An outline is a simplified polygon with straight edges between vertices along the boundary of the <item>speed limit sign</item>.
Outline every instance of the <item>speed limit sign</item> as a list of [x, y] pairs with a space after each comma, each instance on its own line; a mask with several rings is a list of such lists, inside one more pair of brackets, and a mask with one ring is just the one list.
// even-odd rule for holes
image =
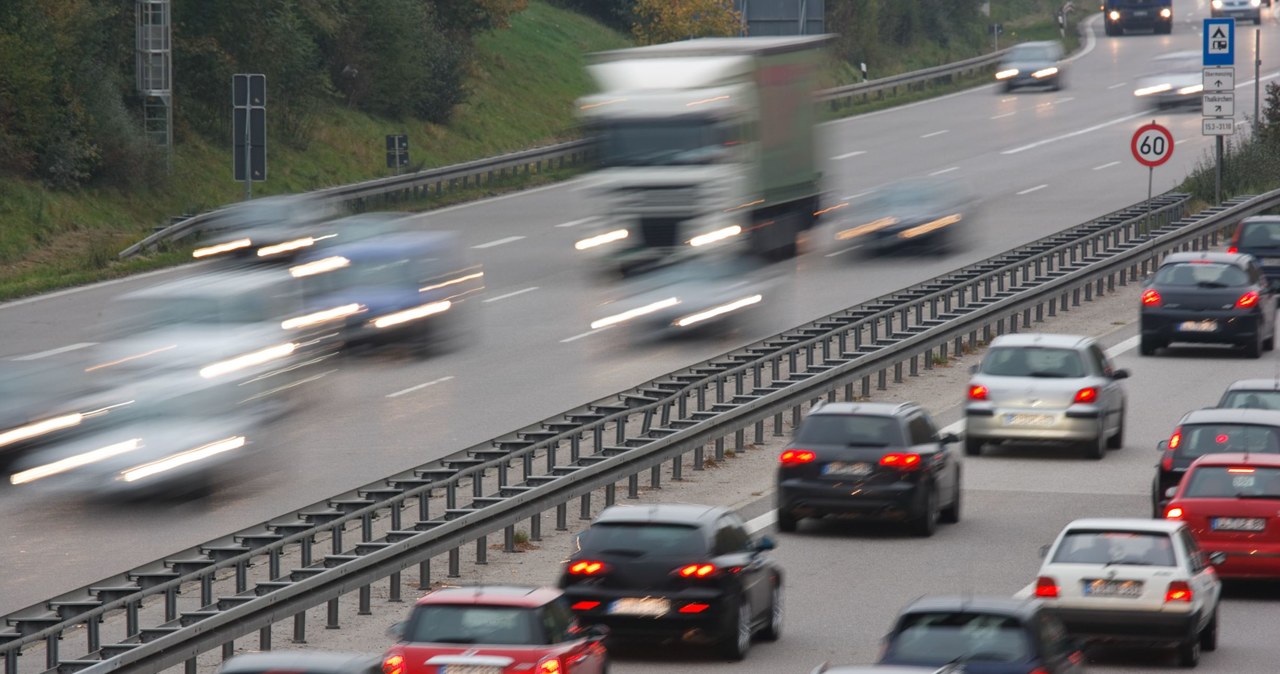
[[1154, 122], [1138, 128], [1131, 141], [1131, 150], [1135, 159], [1146, 167], [1153, 168], [1167, 162], [1173, 154], [1175, 140], [1168, 129]]

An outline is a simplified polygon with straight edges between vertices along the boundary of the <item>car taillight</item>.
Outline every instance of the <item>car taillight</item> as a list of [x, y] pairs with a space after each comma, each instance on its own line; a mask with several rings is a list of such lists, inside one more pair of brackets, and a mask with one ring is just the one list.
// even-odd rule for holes
[[787, 449], [779, 457], [780, 462], [784, 465], [795, 465], [809, 463], [815, 460], [816, 455], [813, 451], [798, 449]]
[[679, 613], [692, 614], [700, 613], [710, 608], [710, 605], [705, 603], [690, 603], [683, 606], [679, 609]]
[[1164, 456], [1161, 461], [1161, 466], [1162, 470], [1167, 471], [1173, 471], [1173, 456], [1172, 452], [1166, 452]]
[[[550, 656], [540, 661], [536, 669], [537, 674], [559, 674], [563, 671], [561, 665], [559, 658], [555, 656]], [[453, 670], [452, 665], [448, 669]]]
[[1159, 307], [1162, 303], [1162, 299], [1159, 293], [1153, 289], [1148, 289], [1142, 293], [1141, 301], [1143, 306]]
[[405, 659], [403, 655], [397, 654], [393, 654], [386, 657], [383, 662], [382, 669], [384, 674], [402, 674], [404, 670], [404, 663]]
[[1098, 397], [1098, 390], [1094, 387], [1087, 387], [1079, 390], [1075, 395], [1074, 402], [1087, 404], [1096, 402]]
[[1233, 245], [1233, 246], [1228, 247], [1227, 252], [1227, 253], [1234, 254], [1239, 252], [1237, 247]]
[[690, 564], [676, 569], [675, 573], [681, 577], [686, 578], [704, 578], [715, 574], [718, 568], [713, 564], [705, 563], [707, 564]]
[[882, 456], [879, 462], [881, 466], [903, 470], [915, 470], [920, 466], [921, 458], [920, 454], [910, 453], [890, 453]]
[[1248, 291], [1238, 299], [1235, 305], [1236, 308], [1252, 308], [1258, 305], [1260, 298], [1259, 294], [1255, 291]]
[[972, 400], [988, 400], [988, 388], [982, 385], [973, 385], [969, 387], [968, 398]]
[[1182, 439], [1180, 428], [1177, 428], [1168, 441], [1168, 449], [1175, 450], [1179, 447]]
[[1059, 595], [1059, 589], [1055, 579], [1046, 576], [1042, 576], [1037, 579], [1035, 590], [1035, 596], [1042, 598], [1057, 598]]
[[1194, 593], [1187, 583], [1183, 581], [1173, 581], [1169, 584], [1165, 598], [1165, 602], [1180, 602], [1189, 603], [1193, 600]]
[[569, 565], [568, 572], [572, 575], [580, 575], [589, 576], [602, 574], [607, 570], [607, 566], [602, 562], [594, 560], [580, 560]]
[[1171, 507], [1167, 509], [1165, 515], [1166, 519], [1174, 520], [1179, 519], [1183, 516], [1184, 512], [1182, 508], [1178, 507]]
[[1047, 670], [1038, 666], [1037, 668], [1031, 671], [1030, 674], [1049, 674], [1051, 673]]
[[576, 610], [591, 610], [598, 607], [602, 602], [596, 601], [580, 601], [571, 605], [571, 609]]

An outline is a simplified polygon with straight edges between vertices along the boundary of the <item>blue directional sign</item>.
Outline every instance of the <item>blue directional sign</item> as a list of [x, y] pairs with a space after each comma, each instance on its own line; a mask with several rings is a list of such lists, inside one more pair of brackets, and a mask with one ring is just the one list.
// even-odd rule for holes
[[1231, 18], [1224, 18], [1218, 19], [1211, 18], [1204, 19], [1203, 30], [1203, 66], [1234, 66], [1234, 32], [1235, 20]]

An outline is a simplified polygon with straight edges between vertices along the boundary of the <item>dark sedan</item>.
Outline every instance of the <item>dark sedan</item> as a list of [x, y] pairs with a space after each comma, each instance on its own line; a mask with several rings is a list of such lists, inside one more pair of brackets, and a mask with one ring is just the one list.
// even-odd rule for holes
[[1152, 487], [1152, 505], [1153, 517], [1161, 517], [1168, 502], [1173, 496], [1183, 476], [1194, 461], [1204, 455], [1224, 453], [1280, 453], [1280, 411], [1257, 409], [1234, 409], [1209, 408], [1192, 411], [1184, 415], [1167, 441], [1160, 441], [1156, 447], [1161, 454]]
[[963, 246], [963, 233], [969, 221], [975, 219], [977, 202], [971, 187], [963, 182], [943, 176], [931, 176], [900, 181], [881, 187], [862, 204], [855, 203], [847, 226], [836, 227], [834, 237], [836, 246], [855, 244], [868, 254], [889, 250], [925, 250], [937, 254], [951, 254]]
[[1273, 286], [1280, 286], [1280, 216], [1261, 215], [1246, 218], [1237, 226], [1229, 245], [1228, 252], [1246, 254], [1253, 256]]
[[1009, 92], [1019, 87], [1046, 87], [1055, 91], [1060, 90], [1063, 85], [1062, 63], [1063, 51], [1060, 43], [1048, 41], [1019, 44], [1010, 49], [1001, 61], [994, 76], [1002, 83], [1004, 92]]
[[1257, 358], [1274, 348], [1276, 308], [1275, 296], [1270, 284], [1252, 256], [1235, 253], [1190, 252], [1169, 254], [1153, 276], [1146, 282], [1141, 298], [1140, 316], [1141, 320], [1140, 353], [1146, 357], [1174, 342], [1228, 344], [1242, 346], [1247, 357]]

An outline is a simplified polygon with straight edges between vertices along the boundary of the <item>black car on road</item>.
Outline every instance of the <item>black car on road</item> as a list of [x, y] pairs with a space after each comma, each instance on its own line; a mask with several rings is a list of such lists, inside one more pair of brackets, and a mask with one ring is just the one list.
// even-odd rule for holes
[[1268, 215], [1246, 217], [1242, 220], [1235, 230], [1228, 248], [1229, 253], [1247, 254], [1253, 256], [1273, 286], [1280, 284], [1280, 216]]
[[949, 523], [959, 522], [961, 498], [961, 469], [951, 444], [960, 441], [953, 433], [940, 434], [929, 415], [915, 403], [829, 403], [814, 408], [798, 428], [791, 444], [781, 453], [777, 473], [777, 525], [782, 532], [794, 532], [802, 518], [836, 515], [905, 521], [916, 535], [932, 536], [939, 521]]
[[1207, 408], [1190, 412], [1183, 416], [1168, 440], [1159, 442], [1156, 447], [1161, 453], [1152, 487], [1152, 517], [1161, 518], [1166, 506], [1187, 470], [1196, 459], [1209, 454], [1230, 453], [1280, 453], [1280, 411], [1240, 408]]
[[1140, 354], [1149, 356], [1174, 342], [1242, 345], [1248, 358], [1257, 358], [1274, 348], [1276, 308], [1274, 291], [1254, 258], [1242, 253], [1187, 252], [1168, 255], [1151, 278], [1145, 283], [1140, 306]]
[[612, 638], [679, 639], [713, 644], [721, 656], [737, 661], [745, 658], [754, 637], [773, 642], [781, 635], [783, 571], [766, 555], [775, 545], [767, 536], [753, 541], [741, 518], [731, 510], [713, 506], [682, 504], [657, 504], [642, 506], [613, 506], [605, 509], [577, 539], [572, 556], [565, 563], [559, 584], [581, 625], [607, 625]]

